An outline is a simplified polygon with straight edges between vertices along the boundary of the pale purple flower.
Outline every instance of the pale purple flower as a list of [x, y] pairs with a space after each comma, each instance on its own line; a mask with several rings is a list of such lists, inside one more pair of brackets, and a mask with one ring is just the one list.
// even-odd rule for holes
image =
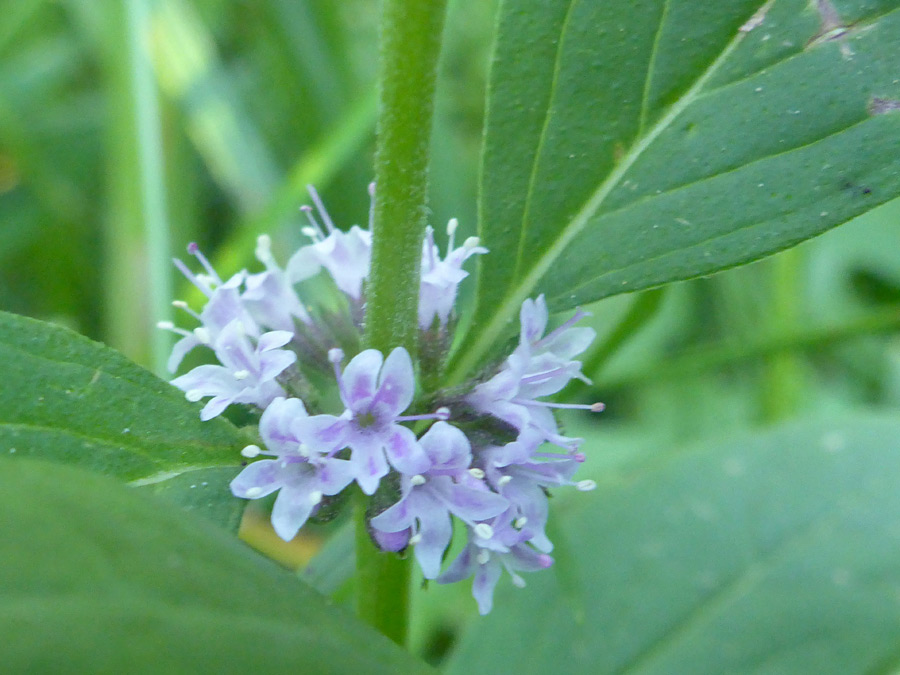
[[248, 334], [258, 336], [261, 331], [241, 301], [240, 288], [247, 274], [243, 270], [224, 282], [194, 242], [188, 246], [188, 252], [198, 259], [206, 273], [194, 274], [180, 259], [174, 259], [174, 263], [187, 279], [206, 295], [208, 300], [202, 311], [198, 314], [181, 301], [172, 302], [174, 306], [184, 310], [201, 324], [191, 331], [175, 327], [171, 322], [164, 321], [157, 324], [160, 328], [174, 332], [183, 336], [174, 346], [166, 367], [171, 372], [175, 372], [183, 359], [193, 348], [202, 345], [212, 347], [220, 332], [233, 321], [239, 320]]
[[401, 485], [402, 499], [370, 521], [374, 529], [384, 533], [409, 532], [409, 544], [415, 545], [415, 554], [425, 578], [432, 579], [438, 576], [443, 554], [450, 542], [452, 534], [451, 514], [474, 527], [480, 521], [499, 515], [508, 509], [509, 504], [503, 497], [490, 491], [481, 481], [473, 481], [466, 471], [471, 463], [470, 444], [464, 433], [443, 421], [438, 421], [418, 440], [433, 465], [425, 474], [403, 475]]
[[412, 475], [424, 473], [431, 465], [427, 454], [420, 446], [412, 430], [397, 423], [401, 421], [436, 417], [432, 416], [401, 416], [412, 401], [415, 387], [412, 363], [408, 352], [402, 348], [395, 348], [386, 359], [377, 349], [365, 350], [353, 358], [341, 374], [338, 366], [344, 355], [338, 350], [331, 350], [329, 357], [334, 364], [340, 395], [346, 409], [340, 417], [320, 415], [303, 419], [304, 434], [324, 445], [330, 444], [351, 449], [351, 460], [355, 466], [357, 482], [366, 494], [374, 494], [380, 480], [389, 470], [388, 462], [401, 473]]
[[514, 535], [526, 541], [542, 552], [550, 552], [553, 547], [545, 532], [548, 513], [548, 499], [546, 489], [555, 486], [576, 486], [581, 492], [594, 488], [593, 481], [572, 482], [572, 477], [581, 463], [578, 459], [556, 459], [551, 457], [544, 461], [537, 461], [540, 454], [536, 452], [531, 460], [511, 463], [508, 451], [503, 447], [487, 448], [481, 455], [487, 480], [492, 487], [510, 503], [510, 509], [496, 520], [494, 528], [499, 540], [509, 542]]
[[304, 405], [298, 398], [279, 398], [273, 400], [262, 415], [259, 429], [266, 451], [250, 445], [242, 451], [245, 456], [252, 457], [263, 454], [278, 458], [259, 460], [249, 465], [231, 482], [231, 489], [235, 496], [247, 499], [258, 499], [279, 490], [272, 512], [271, 522], [277, 535], [287, 541], [291, 540], [319, 506], [324, 495], [337, 495], [355, 478], [351, 462], [329, 456], [334, 447], [317, 445], [317, 440], [305, 437], [302, 432], [301, 420], [308, 418]]
[[579, 309], [570, 319], [547, 335], [543, 336], [549, 316], [543, 293], [535, 300], [527, 299], [523, 302], [520, 312], [520, 322], [521, 328], [519, 345], [510, 357], [509, 361], [518, 362], [525, 378], [520, 384], [519, 396], [532, 399], [557, 393], [574, 377], [590, 384], [590, 380], [580, 371], [581, 363], [572, 358], [586, 350], [596, 336], [596, 332], [590, 327], [577, 327], [573, 325], [589, 314]]
[[288, 277], [293, 284], [315, 276], [323, 267], [327, 270], [340, 290], [355, 300], [360, 300], [362, 293], [362, 284], [369, 272], [372, 242], [371, 232], [354, 225], [346, 232], [337, 229], [324, 207], [317, 193], [311, 186], [307, 187], [325, 226], [325, 231], [315, 218], [310, 207], [302, 207], [312, 225], [303, 231], [313, 240], [312, 244], [300, 248], [291, 258], [287, 266]]
[[284, 391], [274, 378], [296, 361], [296, 354], [280, 348], [291, 340], [292, 334], [286, 331], [275, 331], [263, 334], [252, 342], [240, 320], [234, 320], [220, 332], [212, 346], [221, 365], [202, 365], [173, 380], [172, 384], [183, 390], [190, 401], [198, 401], [203, 398], [212, 397], [200, 413], [201, 420], [207, 420], [220, 414], [231, 403], [247, 403], [263, 408], [278, 396], [284, 396]]
[[442, 584], [457, 582], [474, 575], [472, 593], [478, 605], [480, 614], [485, 615], [491, 611], [494, 590], [504, 569], [510, 574], [513, 584], [520, 588], [525, 586], [525, 581], [517, 572], [533, 572], [550, 567], [553, 563], [553, 559], [545, 553], [540, 553], [524, 543], [519, 543], [509, 547], [506, 551], [488, 549], [479, 545], [477, 536], [470, 532], [470, 540], [466, 547], [450, 565], [446, 571], [437, 578], [437, 582]]
[[465, 399], [476, 411], [499, 418], [519, 431], [519, 444], [530, 444], [537, 441], [537, 437], [571, 451], [576, 450], [582, 439], [561, 436], [551, 408], [571, 408], [591, 410], [597, 412], [603, 409], [603, 405], [560, 404], [537, 400], [541, 396], [551, 395], [558, 392], [574, 377], [588, 381], [580, 371], [581, 363], [571, 358], [584, 350], [594, 338], [595, 332], [589, 328], [576, 328], [572, 325], [585, 316], [580, 310], [567, 322], [543, 338], [548, 318], [547, 308], [542, 294], [536, 301], [528, 299], [523, 303], [520, 314], [521, 332], [519, 345], [496, 375], [487, 381], [476, 386]]
[[240, 296], [251, 315], [263, 326], [271, 330], [285, 330], [294, 332], [296, 319], [308, 324], [311, 318], [299, 298], [286, 272], [277, 264], [271, 251], [271, 239], [266, 235], [262, 235], [257, 239], [256, 258], [266, 266], [266, 272], [247, 275], [245, 281], [246, 291]]
[[423, 247], [418, 315], [419, 327], [424, 330], [430, 329], [436, 317], [441, 327], [446, 326], [456, 298], [458, 285], [469, 273], [461, 269], [465, 261], [471, 256], [489, 252], [486, 248], [479, 246], [478, 237], [470, 237], [459, 248], [454, 248], [454, 235], [458, 224], [456, 219], [451, 219], [448, 224], [447, 231], [449, 239], [446, 258], [441, 260], [438, 248], [434, 242], [433, 229], [429, 226], [426, 230], [426, 236]]

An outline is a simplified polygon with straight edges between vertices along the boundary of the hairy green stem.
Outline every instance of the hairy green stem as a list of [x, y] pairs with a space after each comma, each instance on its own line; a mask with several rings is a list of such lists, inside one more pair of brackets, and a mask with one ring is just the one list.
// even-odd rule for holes
[[427, 164], [432, 122], [436, 71], [446, 0], [384, 0], [381, 36], [381, 84], [375, 164], [376, 190], [372, 266], [367, 286], [367, 343], [383, 351], [403, 345], [413, 354], [416, 347], [418, 293], [422, 244], [426, 219]]
[[[422, 245], [426, 219], [427, 166], [433, 113], [436, 68], [447, 0], [384, 0], [381, 28], [380, 91], [375, 164], [376, 194], [375, 200], [372, 263], [367, 285], [366, 344], [384, 352], [402, 345], [412, 354], [416, 354], [418, 293]], [[370, 541], [366, 526], [365, 509], [360, 505], [357, 509], [357, 610], [360, 617], [397, 643], [405, 644], [408, 630], [410, 562], [379, 551]]]

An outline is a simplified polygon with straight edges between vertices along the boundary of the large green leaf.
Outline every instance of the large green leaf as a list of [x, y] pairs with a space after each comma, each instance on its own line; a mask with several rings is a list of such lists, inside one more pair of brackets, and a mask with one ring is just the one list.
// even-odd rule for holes
[[[556, 518], [565, 556], [551, 572], [531, 575], [525, 591], [502, 581], [492, 615], [470, 627], [452, 661], [449, 673], [692, 673], [851, 673], [896, 671], [900, 628], [900, 419], [894, 417], [799, 425], [679, 453], [664, 453], [658, 461], [600, 477], [597, 492], [567, 500]], [[545, 640], [525, 639], [539, 633]]]
[[480, 237], [492, 253], [479, 261], [478, 302], [474, 324], [456, 359], [454, 379], [461, 378], [481, 361], [514, 320], [523, 298], [545, 292], [552, 308], [559, 310], [612, 295], [714, 272], [784, 249], [887, 201], [900, 192], [900, 117], [895, 106], [878, 101], [900, 99], [900, 3], [896, 0], [847, 0], [834, 7], [826, 0], [738, 0], [707, 3], [678, 0], [596, 2], [572, 0], [505, 0], [500, 7], [497, 42], [490, 83], [480, 193]]
[[139, 673], [410, 673], [429, 672], [403, 651], [347, 613], [329, 605], [325, 599], [293, 576], [203, 521], [121, 487], [109, 479], [66, 467], [42, 462], [0, 460], [0, 556], [4, 563], [0, 580], [0, 656], [4, 672]]
[[117, 477], [135, 486], [145, 486], [189, 507], [212, 513], [217, 520], [235, 524], [236, 514], [244, 502], [233, 498], [227, 488], [227, 474], [236, 475], [240, 465], [240, 448], [247, 443], [238, 429], [221, 418], [201, 423], [196, 404], [188, 403], [180, 391], [108, 348], [63, 328], [7, 313], [0, 313], [0, 361], [3, 365], [4, 383], [0, 391], [0, 455], [43, 458], [77, 465]]

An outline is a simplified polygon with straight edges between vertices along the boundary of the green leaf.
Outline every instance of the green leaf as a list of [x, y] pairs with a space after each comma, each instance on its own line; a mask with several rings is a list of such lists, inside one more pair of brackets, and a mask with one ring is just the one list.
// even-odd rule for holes
[[205, 522], [132, 492], [105, 478], [47, 462], [0, 460], [0, 556], [5, 571], [0, 576], [0, 628], [4, 633], [0, 654], [5, 672], [65, 672], [194, 673], [198, 672], [421, 673], [430, 671], [389, 641], [328, 601], [291, 575]]
[[[219, 522], [233, 522], [245, 502], [233, 498], [224, 486], [226, 474], [236, 475], [240, 465], [239, 449], [247, 442], [239, 430], [221, 418], [201, 423], [196, 404], [188, 403], [180, 391], [113, 351], [59, 326], [0, 312], [0, 361], [3, 365], [5, 384], [0, 390], [0, 455], [41, 458], [72, 464], [119, 478], [135, 486], [144, 486], [191, 507], [216, 513]], [[222, 495], [211, 498], [213, 485]]]
[[885, 202], [900, 193], [900, 115], [875, 102], [900, 99], [900, 1], [842, 1], [828, 24], [830, 2], [738, 0], [721, 3], [671, 2], [576, 2], [572, 0], [506, 0], [501, 6], [489, 91], [479, 208], [481, 238], [492, 253], [479, 261], [476, 322], [454, 361], [453, 380], [460, 380], [481, 362], [516, 319], [522, 299], [545, 292], [552, 309], [560, 310], [609, 296], [706, 274], [750, 261], [791, 246]]
[[[595, 493], [567, 497], [551, 517], [559, 520], [567, 557], [548, 572], [528, 576], [529, 587], [520, 591], [502, 579], [492, 613], [466, 632], [447, 672], [582, 673], [851, 673], [896, 671], [900, 627], [900, 527], [900, 419], [863, 417], [841, 422], [805, 423], [720, 444], [665, 454], [639, 467], [604, 474]], [[523, 640], [523, 635], [548, 635], [544, 640]]]

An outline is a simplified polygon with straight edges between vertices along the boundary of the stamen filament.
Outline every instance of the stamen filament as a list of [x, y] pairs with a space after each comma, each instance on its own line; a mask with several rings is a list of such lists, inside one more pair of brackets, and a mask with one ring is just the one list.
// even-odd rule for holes
[[206, 257], [199, 249], [198, 245], [194, 242], [188, 245], [188, 252], [195, 257], [196, 257], [206, 271], [209, 276], [219, 285], [223, 283], [221, 279]]
[[579, 308], [572, 317], [547, 335], [533, 344], [534, 347], [540, 347], [549, 342], [561, 333], [569, 328], [582, 319], [590, 315], [590, 313], [584, 311]]
[[329, 233], [333, 233], [336, 229], [317, 192], [312, 185], [306, 185], [307, 189]]
[[306, 205], [300, 207], [300, 209], [306, 216], [312, 227], [313, 234], [310, 234], [309, 231], [304, 231], [304, 234], [317, 241], [324, 238], [325, 236], [323, 229], [316, 219], [313, 213], [313, 208]]

